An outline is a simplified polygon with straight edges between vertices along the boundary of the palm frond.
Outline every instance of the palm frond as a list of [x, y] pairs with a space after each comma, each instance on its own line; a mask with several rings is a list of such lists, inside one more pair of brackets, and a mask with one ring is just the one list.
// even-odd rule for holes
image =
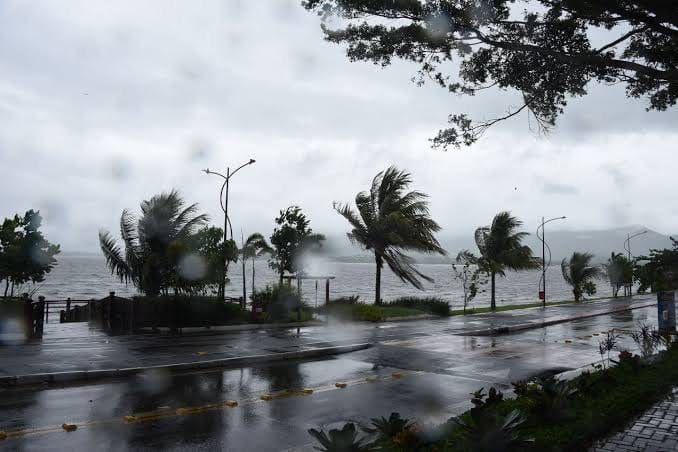
[[127, 282], [133, 279], [133, 275], [123, 256], [120, 248], [111, 236], [109, 232], [102, 229], [99, 232], [99, 239], [100, 247], [104, 255], [107, 265], [111, 271], [111, 273], [117, 275], [122, 282]]

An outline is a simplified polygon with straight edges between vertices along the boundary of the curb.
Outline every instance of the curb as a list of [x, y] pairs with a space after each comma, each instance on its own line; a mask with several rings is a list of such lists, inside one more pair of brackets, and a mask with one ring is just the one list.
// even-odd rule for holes
[[655, 306], [657, 302], [651, 302], [602, 312], [598, 312], [571, 317], [562, 317], [544, 321], [520, 324], [511, 326], [506, 326], [494, 328], [468, 331], [455, 334], [461, 336], [494, 336], [512, 333], [525, 330], [542, 328], [553, 325], [605, 315], [619, 313], [637, 309]]
[[[209, 328], [205, 327], [191, 327], [181, 328], [181, 335], [214, 334], [264, 329], [280, 329], [297, 328], [319, 326], [323, 326], [324, 322], [317, 320], [312, 320], [304, 322], [272, 323], [252, 324], [242, 324], [214, 326]], [[146, 334], [169, 335], [169, 328], [164, 327], [158, 328], [158, 333], [153, 333], [152, 328], [148, 327], [144, 327], [139, 330]]]
[[0, 376], [0, 387], [7, 388], [27, 385], [65, 383], [85, 380], [89, 381], [134, 375], [142, 372], [159, 370], [173, 372], [188, 370], [196, 370], [200, 369], [237, 367], [265, 363], [320, 357], [353, 352], [366, 349], [374, 344], [368, 343], [355, 344], [329, 347], [315, 348], [298, 351], [210, 360], [141, 367], [79, 371], [72, 371], [31, 374], [12, 376]]

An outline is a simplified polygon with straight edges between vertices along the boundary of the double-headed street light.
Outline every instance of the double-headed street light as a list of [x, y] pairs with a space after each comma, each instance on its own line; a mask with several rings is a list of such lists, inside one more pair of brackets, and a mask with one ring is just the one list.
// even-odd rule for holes
[[[221, 187], [220, 194], [220, 206], [224, 214], [224, 252], [228, 236], [227, 233], [230, 229], [230, 237], [233, 238], [232, 226], [228, 214], [228, 197], [230, 178], [235, 175], [238, 171], [244, 167], [255, 163], [255, 159], [250, 159], [249, 161], [243, 164], [231, 172], [230, 167], [227, 167], [226, 175], [207, 169], [202, 171], [209, 175], [213, 174], [221, 177], [224, 181]], [[222, 287], [220, 297], [225, 301], [225, 287], [227, 274], [228, 256], [224, 253], [223, 267], [222, 272]]]
[[627, 238], [624, 242], [624, 248], [627, 252], [628, 260], [631, 261], [632, 257], [631, 251], [631, 247], [630, 242], [632, 238], [648, 233], [648, 230], [642, 230], [644, 231], [640, 231], [633, 234], [627, 234]]
[[[541, 278], [542, 286], [542, 292], [540, 293], [543, 303], [543, 307], [546, 308], [546, 271], [551, 262], [551, 252], [549, 247], [549, 259], [547, 264], [545, 257], [545, 252], [548, 247], [545, 242], [544, 227], [547, 223], [558, 220], [566, 219], [565, 215], [560, 217], [557, 217], [546, 220], [542, 216], [542, 222], [538, 227], [536, 233], [537, 237], [541, 240], [542, 244], [542, 274]], [[541, 229], [541, 235], [539, 234]]]

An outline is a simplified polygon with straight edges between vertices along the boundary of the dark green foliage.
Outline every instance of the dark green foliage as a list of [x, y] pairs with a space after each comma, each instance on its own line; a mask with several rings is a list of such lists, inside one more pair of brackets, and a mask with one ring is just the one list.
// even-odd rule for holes
[[0, 227], [0, 282], [5, 281], [3, 298], [13, 297], [23, 284], [41, 282], [57, 263], [55, 256], [60, 253], [60, 247], [47, 241], [39, 229], [42, 223], [42, 218], [38, 211], [30, 210], [21, 217], [16, 215], [12, 218], [5, 218]]
[[450, 308], [448, 302], [439, 298], [433, 297], [400, 297], [388, 302], [385, 306], [398, 306], [406, 308], [416, 309], [428, 313], [441, 316], [448, 316], [450, 312]]
[[180, 292], [195, 294], [223, 294], [224, 283], [229, 283], [228, 279], [222, 282], [224, 261], [226, 261], [227, 269], [229, 264], [238, 260], [238, 250], [235, 242], [231, 240], [223, 241], [223, 231], [220, 227], [205, 226], [185, 239], [185, 243], [183, 255], [197, 257], [204, 266], [204, 272], [197, 278], [187, 278], [177, 274], [172, 285], [178, 287]]
[[219, 299], [212, 297], [184, 296], [161, 296], [157, 297], [134, 297], [134, 306], [135, 324], [137, 328], [146, 327], [168, 327], [175, 329], [186, 327], [195, 327], [225, 325], [245, 322], [246, 318], [238, 303], [224, 302]]
[[678, 288], [678, 241], [671, 237], [672, 244], [672, 248], [660, 250], [654, 249], [650, 250], [650, 255], [638, 257], [635, 260], [634, 276], [639, 284], [638, 292], [641, 293], [649, 290], [653, 292], [665, 290], [672, 290]]
[[[142, 216], [137, 219], [127, 210], [123, 211], [120, 222], [121, 234], [125, 248], [124, 253], [108, 231], [102, 230], [99, 233], [100, 246], [111, 272], [119, 277], [121, 281], [130, 282], [141, 292], [150, 296], [156, 296], [160, 294], [168, 294], [171, 288], [176, 293], [184, 291], [192, 285], [188, 282], [193, 279], [181, 276], [178, 270], [181, 260], [191, 254], [189, 243], [196, 228], [207, 221], [207, 215], [195, 215], [198, 208], [197, 203], [184, 208], [184, 202], [176, 190], [168, 193], [163, 193], [141, 203]], [[198, 269], [195, 275], [203, 274], [205, 269]]]
[[647, 358], [652, 355], [658, 350], [662, 343], [662, 338], [659, 332], [650, 325], [640, 322], [638, 325], [638, 329], [630, 333], [630, 335], [638, 347], [643, 358]]
[[358, 304], [351, 307], [351, 316], [353, 320], [368, 321], [375, 322], [382, 321], [385, 317], [382, 310], [378, 307], [373, 305]]
[[386, 446], [392, 444], [393, 440], [407, 430], [411, 429], [415, 425], [412, 421], [406, 418], [402, 418], [399, 413], [394, 412], [387, 418], [383, 417], [371, 419], [373, 427], [363, 428], [364, 431], [368, 433], [377, 435], [377, 442], [386, 445]]
[[248, 237], [240, 251], [240, 255], [243, 263], [243, 278], [245, 278], [245, 264], [248, 259], [252, 259], [252, 282], [251, 280], [252, 294], [255, 290], [255, 262], [256, 258], [273, 252], [273, 250], [266, 241], [262, 234], [258, 233], [251, 233]]
[[495, 285], [496, 275], [504, 276], [507, 269], [514, 271], [534, 268], [538, 267], [540, 261], [532, 256], [532, 250], [527, 246], [522, 244], [523, 239], [530, 233], [516, 231], [523, 225], [521, 221], [515, 217], [511, 216], [509, 212], [504, 211], [496, 214], [490, 226], [479, 227], [475, 232], [474, 238], [480, 253], [479, 257], [474, 257], [471, 252], [465, 251], [468, 259], [477, 266], [478, 270], [489, 275], [491, 284], [491, 310], [496, 310]]
[[445, 254], [434, 234], [440, 230], [440, 226], [430, 217], [426, 194], [417, 191], [405, 192], [412, 181], [409, 173], [399, 170], [394, 166], [390, 166], [386, 171], [380, 172], [374, 177], [369, 191], [359, 192], [355, 199], [357, 212], [347, 205], [334, 202], [333, 207], [350, 223], [352, 230], [347, 235], [351, 242], [374, 253], [376, 267], [375, 290], [375, 304], [381, 304], [381, 271], [385, 262], [397, 277], [419, 289], [423, 288], [421, 280], [432, 281], [432, 279], [418, 271], [412, 258], [406, 252], [436, 253]]
[[315, 234], [310, 227], [310, 222], [298, 206], [291, 206], [284, 210], [281, 210], [279, 215], [275, 220], [277, 225], [270, 239], [271, 244], [274, 250], [268, 266], [279, 273], [279, 282], [282, 286], [284, 272], [295, 273], [303, 271], [302, 257], [304, 253], [320, 247], [325, 238], [322, 234]]
[[469, 415], [451, 419], [452, 423], [459, 427], [460, 432], [457, 436], [460, 442], [458, 450], [485, 452], [521, 451], [532, 443], [532, 439], [525, 436], [522, 430], [525, 418], [518, 410], [514, 410], [505, 415], [501, 414], [494, 406], [484, 409], [470, 410]]
[[[585, 96], [590, 81], [625, 84], [627, 96], [633, 98], [646, 97], [649, 109], [665, 110], [675, 105], [678, 97], [678, 17], [674, 1], [565, 0], [529, 0], [518, 3], [511, 0], [478, 1], [370, 0], [303, 0], [303, 6], [323, 17], [323, 30], [326, 40], [346, 47], [347, 57], [352, 61], [367, 61], [383, 66], [390, 65], [394, 59], [402, 59], [419, 65], [416, 83], [432, 82], [451, 93], [472, 96], [490, 87], [514, 92], [520, 99], [520, 104], [489, 119], [476, 122], [463, 113], [451, 114], [448, 119], [449, 127], [440, 131], [432, 141], [435, 147], [471, 145], [492, 125], [523, 112], [530, 115], [539, 130], [545, 131], [551, 128], [565, 108], [569, 98]], [[599, 42], [600, 36], [608, 37], [607, 41]], [[458, 67], [456, 74], [448, 71]]]
[[568, 284], [572, 287], [575, 302], [581, 301], [584, 294], [591, 296], [596, 293], [596, 287], [593, 280], [599, 277], [602, 273], [600, 268], [591, 265], [591, 260], [593, 259], [593, 255], [589, 253], [574, 252], [569, 260], [564, 258], [561, 263], [561, 269], [563, 277]]
[[610, 257], [604, 267], [611, 286], [613, 291], [613, 296], [617, 298], [620, 287], [631, 287], [633, 280], [633, 264], [627, 257], [620, 253], [616, 253], [612, 252]]
[[346, 423], [342, 429], [333, 429], [329, 431], [329, 435], [322, 430], [310, 429], [307, 431], [320, 443], [321, 447], [315, 446], [313, 449], [324, 452], [363, 452], [372, 450], [372, 446], [370, 446], [365, 438], [359, 438], [359, 433], [354, 423]]
[[301, 315], [301, 320], [308, 320], [310, 317], [310, 311], [304, 304], [296, 289], [283, 285], [267, 286], [262, 290], [256, 291], [251, 296], [252, 303], [260, 304], [266, 314], [265, 319], [271, 321], [282, 322], [299, 320], [298, 316]]

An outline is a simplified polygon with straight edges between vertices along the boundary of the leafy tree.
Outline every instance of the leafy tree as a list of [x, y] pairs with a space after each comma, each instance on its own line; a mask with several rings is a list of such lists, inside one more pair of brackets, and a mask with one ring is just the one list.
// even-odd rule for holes
[[671, 237], [672, 244], [672, 248], [660, 250], [653, 248], [648, 256], [640, 256], [635, 259], [634, 276], [639, 283], [638, 293], [646, 292], [648, 289], [652, 291], [671, 290], [678, 288], [678, 241]]
[[5, 282], [3, 297], [13, 297], [17, 288], [26, 283], [38, 283], [44, 281], [45, 275], [51, 271], [57, 263], [55, 256], [60, 253], [60, 246], [47, 241], [39, 230], [42, 223], [42, 218], [39, 212], [31, 209], [25, 213], [23, 217], [16, 215], [12, 218], [5, 218], [0, 228], [0, 280]]
[[[429, 80], [453, 94], [475, 95], [491, 87], [520, 94], [521, 104], [491, 119], [475, 122], [465, 114], [453, 114], [448, 117], [449, 127], [440, 131], [432, 141], [435, 147], [471, 145], [491, 126], [525, 111], [531, 114], [540, 130], [549, 130], [567, 105], [568, 98], [585, 96], [590, 81], [625, 84], [627, 98], [647, 98], [648, 110], [665, 110], [675, 105], [678, 98], [678, 11], [673, 1], [592, 0], [527, 0], [518, 3], [511, 0], [302, 0], [303, 7], [322, 16], [322, 28], [327, 41], [347, 46], [347, 57], [352, 61], [369, 61], [382, 66], [389, 66], [395, 58], [419, 64], [418, 75], [413, 80], [420, 85]], [[459, 64], [450, 64], [456, 55]], [[456, 76], [451, 70], [458, 67]]]
[[430, 282], [432, 279], [418, 271], [413, 264], [413, 259], [404, 253], [409, 251], [446, 254], [433, 234], [440, 230], [440, 226], [430, 217], [426, 194], [416, 191], [404, 192], [412, 182], [410, 174], [391, 166], [385, 171], [380, 172], [374, 177], [370, 190], [358, 193], [355, 200], [357, 212], [348, 205], [334, 203], [335, 210], [348, 220], [353, 229], [347, 235], [350, 241], [374, 253], [376, 266], [375, 304], [381, 304], [381, 271], [385, 262], [397, 277], [419, 289], [423, 288], [420, 278]]
[[141, 217], [137, 219], [126, 208], [122, 213], [120, 222], [121, 234], [125, 248], [124, 254], [108, 231], [102, 230], [99, 233], [100, 246], [111, 272], [119, 277], [121, 281], [130, 282], [139, 290], [149, 296], [156, 296], [161, 293], [166, 294], [171, 287], [178, 291], [176, 283], [178, 260], [188, 252], [188, 243], [196, 227], [203, 225], [207, 220], [206, 214], [195, 215], [198, 208], [197, 203], [184, 208], [184, 202], [176, 190], [167, 193], [163, 193], [141, 203]]
[[[453, 265], [454, 278], [461, 283], [463, 292], [463, 311], [466, 313], [467, 306], [473, 301], [479, 292], [485, 292], [479, 288], [487, 283], [487, 278], [482, 276], [485, 274], [478, 265], [478, 258], [467, 250], [461, 250], [458, 254]], [[456, 267], [461, 266], [461, 270]]]
[[310, 222], [298, 206], [291, 206], [284, 210], [281, 210], [279, 215], [275, 220], [277, 225], [270, 239], [274, 251], [268, 265], [278, 272], [281, 286], [282, 285], [284, 272], [295, 273], [302, 270], [303, 266], [301, 259], [304, 252], [320, 246], [325, 239], [324, 235], [314, 233], [310, 227]]
[[569, 259], [563, 259], [561, 263], [561, 268], [563, 277], [568, 284], [573, 288], [573, 294], [576, 302], [581, 301], [583, 294], [592, 295], [596, 293], [596, 286], [593, 280], [601, 276], [601, 269], [591, 265], [591, 260], [593, 259], [593, 255], [589, 253], [574, 252]]
[[496, 275], [505, 276], [506, 269], [515, 271], [539, 267], [539, 259], [533, 257], [531, 248], [522, 244], [522, 240], [530, 233], [516, 231], [523, 224], [520, 220], [510, 215], [510, 212], [503, 211], [497, 214], [494, 218], [490, 226], [479, 227], [475, 232], [475, 241], [480, 253], [476, 264], [490, 277], [491, 287], [491, 311], [496, 310], [495, 291], [495, 283]]
[[614, 298], [616, 298], [621, 287], [630, 287], [633, 279], [633, 263], [621, 253], [616, 253], [612, 252], [610, 257], [604, 267], [606, 273], [612, 288]]
[[223, 270], [224, 260], [228, 265], [232, 262], [236, 262], [238, 258], [238, 250], [235, 241], [228, 239], [224, 245], [223, 238], [223, 229], [212, 226], [205, 226], [187, 238], [187, 251], [194, 257], [198, 257], [201, 261], [198, 265], [204, 265], [204, 270], [198, 279], [193, 278], [187, 281], [187, 288], [192, 291], [197, 290], [205, 293], [216, 294], [221, 297], [223, 297], [225, 285], [229, 283], [228, 277], [223, 281]]
[[[251, 285], [253, 294], [255, 291], [255, 262], [256, 258], [268, 253], [272, 253], [273, 250], [261, 233], [253, 233], [246, 239], [240, 252], [243, 268], [243, 293], [245, 290], [245, 264], [248, 259], [252, 259], [252, 280]], [[243, 297], [244, 301], [246, 298], [244, 293]]]

